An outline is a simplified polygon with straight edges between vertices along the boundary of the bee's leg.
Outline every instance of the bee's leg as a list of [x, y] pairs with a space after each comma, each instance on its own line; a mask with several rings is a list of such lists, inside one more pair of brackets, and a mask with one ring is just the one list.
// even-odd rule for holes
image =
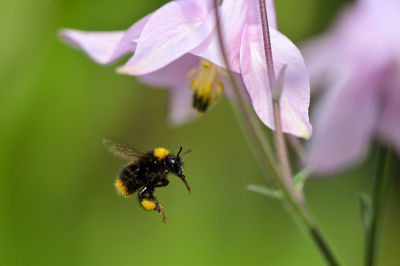
[[154, 186], [145, 186], [138, 194], [138, 198], [141, 206], [146, 210], [150, 211], [151, 210], [155, 210], [161, 214], [162, 214], [163, 218], [163, 222], [166, 223], [166, 219], [167, 217], [164, 209], [162, 205], [158, 202], [156, 198], [153, 194], [154, 190]]
[[146, 210], [155, 210], [157, 206], [158, 201], [157, 200], [153, 193], [148, 186], [145, 186], [138, 194], [138, 199], [140, 203], [141, 206]]
[[153, 196], [153, 191], [151, 191], [149, 186], [144, 186], [142, 190], [138, 193], [138, 198], [140, 199], [144, 198], [146, 194], [150, 194], [148, 195]]
[[169, 184], [169, 180], [164, 177], [165, 178], [161, 179], [159, 183], [154, 186], [156, 187], [163, 187], [168, 185]]
[[153, 195], [154, 191], [154, 187], [155, 187], [152, 183], [151, 185], [147, 185], [142, 188], [138, 194], [138, 199], [140, 200], [144, 198], [151, 199], [155, 199], [155, 196]]
[[156, 208], [157, 212], [161, 214], [163, 217], [163, 221], [166, 225], [166, 223], [167, 216], [165, 210], [163, 206], [157, 202], [157, 206]]

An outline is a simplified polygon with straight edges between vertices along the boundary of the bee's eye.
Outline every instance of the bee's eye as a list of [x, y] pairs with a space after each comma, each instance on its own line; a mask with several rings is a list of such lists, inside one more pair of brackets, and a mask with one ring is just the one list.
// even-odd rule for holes
[[179, 172], [179, 168], [180, 168], [178, 164], [176, 159], [172, 158], [171, 158], [167, 160], [168, 166], [172, 172], [177, 173]]

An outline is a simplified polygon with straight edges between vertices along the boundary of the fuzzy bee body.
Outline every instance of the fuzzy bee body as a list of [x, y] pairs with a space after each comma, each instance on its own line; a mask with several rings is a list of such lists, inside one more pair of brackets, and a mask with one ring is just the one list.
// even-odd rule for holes
[[117, 189], [122, 195], [127, 196], [131, 195], [133, 193], [139, 188], [146, 183], [144, 181], [139, 175], [139, 169], [136, 163], [135, 162], [131, 162], [123, 168], [120, 172], [115, 182], [115, 185]]
[[167, 173], [169, 172], [166, 168], [164, 161], [160, 161], [151, 153], [153, 152], [148, 152], [146, 157], [141, 158], [137, 161], [132, 161], [127, 164], [120, 172], [117, 178], [117, 183], [122, 183], [124, 187], [121, 189], [119, 185], [117, 188], [123, 195], [128, 196], [135, 192], [140, 188], [146, 186], [155, 186], [160, 183], [167, 178]]
[[127, 197], [138, 191], [137, 195], [141, 206], [146, 210], [155, 210], [163, 215], [163, 220], [165, 223], [166, 217], [164, 209], [159, 203], [154, 195], [154, 191], [156, 187], [168, 186], [169, 182], [166, 175], [170, 172], [179, 177], [184, 183], [190, 193], [190, 188], [183, 173], [183, 161], [179, 155], [182, 150], [182, 146], [176, 156], [164, 148], [157, 148], [145, 153], [140, 153], [125, 143], [112, 139], [104, 139], [103, 142], [108, 149], [117, 156], [122, 158], [131, 160], [120, 172], [115, 182], [116, 189], [123, 195]]

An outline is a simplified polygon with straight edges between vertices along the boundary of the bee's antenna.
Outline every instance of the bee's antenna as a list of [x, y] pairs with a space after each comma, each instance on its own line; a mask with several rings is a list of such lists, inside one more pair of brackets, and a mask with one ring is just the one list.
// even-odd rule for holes
[[179, 155], [182, 151], [182, 146], [180, 146], [180, 148], [177, 154], [178, 157]]

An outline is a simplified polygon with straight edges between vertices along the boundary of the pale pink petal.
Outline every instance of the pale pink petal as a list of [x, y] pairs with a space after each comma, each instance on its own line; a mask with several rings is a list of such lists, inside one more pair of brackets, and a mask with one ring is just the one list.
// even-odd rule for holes
[[88, 32], [84, 31], [64, 29], [60, 33], [61, 38], [67, 43], [83, 51], [90, 57], [95, 61], [100, 64], [109, 64], [119, 58], [114, 56], [115, 50], [118, 44], [122, 39], [125, 31], [113, 32]]
[[[393, 74], [396, 75], [391, 81], [392, 82], [391, 86], [387, 87], [387, 92], [384, 98], [381, 97], [381, 104], [384, 105], [380, 107], [382, 110], [378, 122], [377, 129], [379, 136], [386, 144], [394, 146], [399, 155], [400, 153], [400, 82], [399, 71], [399, 67], [393, 67], [394, 71], [392, 69]], [[381, 90], [385, 88], [380, 88]]]
[[[261, 28], [258, 1], [254, 0], [249, 1], [247, 0], [225, 0], [219, 9], [222, 31], [224, 38], [224, 48], [227, 54], [231, 70], [235, 72], [240, 72], [240, 47], [241, 45], [242, 33], [245, 23], [252, 24], [256, 24]], [[195, 49], [192, 53], [207, 59], [224, 68], [227, 68], [221, 54], [218, 37], [215, 29], [208, 39]], [[267, 10], [269, 17], [270, 27], [277, 29], [276, 18], [274, 5], [272, 0], [267, 0]]]
[[391, 12], [392, 10], [397, 11], [399, 10], [400, 6], [400, 2], [397, 0], [357, 0], [357, 5], [361, 8], [365, 8], [370, 11], [376, 13], [382, 13]]
[[188, 121], [198, 116], [195, 111], [192, 107], [192, 101], [193, 91], [188, 88], [188, 82], [179, 87], [172, 89], [168, 91], [168, 118], [169, 122], [173, 125], [179, 125]]
[[[165, 67], [161, 69], [145, 75], [139, 76], [137, 77], [144, 83], [153, 86], [170, 89], [168, 92], [168, 97], [169, 121], [174, 125], [178, 125], [198, 116], [192, 106], [193, 90], [188, 86], [191, 80], [187, 78], [187, 73], [192, 69], [199, 66], [200, 58], [191, 54], [187, 54], [182, 57], [174, 61]], [[241, 75], [237, 73], [233, 73], [242, 95], [246, 100], [250, 100], [246, 89], [242, 80]], [[233, 93], [230, 85], [229, 80], [226, 76], [221, 76], [221, 79], [224, 85], [224, 89], [223, 93], [229, 98], [233, 99]]]
[[149, 14], [131, 26], [125, 33], [123, 37], [115, 50], [114, 55], [114, 57], [118, 58], [121, 56], [131, 52], [132, 53], [136, 50], [137, 41], [144, 27], [152, 15], [153, 14]]
[[173, 88], [182, 87], [182, 83], [187, 85], [187, 90], [193, 93], [188, 84], [190, 81], [187, 77], [188, 72], [194, 68], [197, 67], [200, 61], [200, 58], [191, 54], [187, 54], [179, 58], [168, 65], [160, 69], [149, 74], [138, 76], [141, 81], [152, 86], [167, 88]]
[[[247, 24], [250, 25], [256, 25], [260, 27], [261, 27], [261, 21], [259, 5], [259, 1], [257, 0], [244, 0], [248, 2], [249, 7], [247, 11]], [[266, 8], [268, 17], [268, 21], [269, 27], [274, 29], [277, 30], [277, 22], [275, 9], [274, 0], [266, 0]]]
[[361, 161], [365, 155], [370, 141], [374, 138], [376, 133], [387, 144], [395, 146], [400, 153], [400, 94], [398, 61], [400, 57], [399, 49], [400, 35], [400, 0], [359, 0], [354, 4], [347, 7], [339, 17], [329, 33], [308, 46], [305, 56], [313, 78], [318, 78], [320, 74], [328, 74], [330, 78], [322, 82], [329, 82], [326, 93], [315, 110], [314, 115], [315, 130], [309, 149], [308, 162], [315, 172], [321, 174], [332, 173], [350, 166]]
[[311, 82], [313, 88], [318, 87], [319, 89], [321, 83], [325, 81], [324, 79], [330, 70], [332, 66], [336, 65], [335, 61], [339, 59], [337, 54], [339, 51], [335, 42], [336, 39], [331, 35], [321, 36], [311, 40], [304, 44], [301, 50], [304, 57], [309, 74]]
[[338, 17], [329, 32], [306, 43], [302, 49], [312, 81], [319, 81], [327, 71], [336, 72], [330, 68], [338, 63], [342, 65], [350, 61], [360, 61], [369, 60], [375, 64], [381, 64], [393, 58], [393, 51], [398, 51], [398, 44], [400, 40], [400, 32], [398, 29], [400, 26], [400, 1], [396, 0], [361, 0], [352, 5], [345, 8]]
[[[301, 48], [309, 73], [313, 88], [317, 87], [327, 81], [326, 78], [330, 78], [331, 73], [336, 73], [337, 68], [340, 72], [343, 65], [343, 60], [349, 61], [356, 56], [354, 50], [362, 50], [370, 41], [364, 40], [363, 34], [364, 32], [356, 22], [359, 20], [360, 15], [358, 11], [352, 7], [347, 6], [342, 12], [331, 28], [328, 33], [318, 36], [304, 43]], [[364, 29], [368, 28], [366, 24]]]
[[388, 103], [388, 105], [385, 109], [382, 117], [378, 127], [379, 135], [385, 143], [389, 145], [393, 145], [400, 155], [400, 101], [398, 97], [396, 100], [397, 102]]
[[[276, 75], [286, 66], [283, 84], [283, 92], [281, 98], [281, 105], [282, 127], [284, 132], [308, 139], [313, 131], [308, 118], [308, 111], [310, 95], [310, 88], [308, 76], [304, 61], [298, 48], [287, 38], [276, 30], [270, 29], [273, 59]], [[272, 129], [274, 129], [274, 121], [272, 108], [271, 89], [269, 85], [263, 45], [261, 29], [259, 27], [253, 26], [244, 29], [241, 50], [241, 72], [255, 110], [262, 122]]]
[[139, 36], [144, 26], [150, 17], [152, 15], [148, 15], [133, 25], [126, 31], [104, 32], [94, 32], [65, 29], [60, 31], [60, 35], [61, 39], [73, 46], [83, 51], [96, 62], [100, 64], [110, 64], [129, 52], [133, 52], [136, 46], [135, 41]]
[[179, 125], [195, 117], [196, 114], [192, 107], [192, 101], [193, 91], [189, 86], [190, 81], [187, 77], [187, 73], [192, 69], [198, 66], [200, 58], [191, 54], [187, 54], [178, 59], [161, 69], [146, 75], [138, 76], [139, 79], [144, 83], [154, 86], [164, 88], [168, 88], [168, 120], [173, 125]]
[[[237, 89], [239, 90], [240, 96], [241, 97], [247, 101], [250, 102], [251, 100], [245, 85], [241, 74], [239, 73], [232, 72], [231, 74], [235, 80], [235, 84], [239, 87]], [[230, 78], [227, 76], [221, 76], [221, 81], [223, 82], [224, 86], [223, 94], [232, 100], [235, 100], [235, 95], [232, 87], [231, 86]]]
[[[239, 56], [242, 32], [246, 18], [248, 6], [248, 1], [240, 0], [228, 0], [223, 2], [221, 7], [219, 7], [219, 12], [224, 42], [224, 48], [229, 60], [230, 69], [236, 72], [240, 71], [239, 63], [240, 59]], [[207, 59], [220, 66], [226, 69], [227, 68], [223, 59], [216, 29], [214, 30], [207, 40], [194, 50], [191, 53]]]
[[162, 7], [154, 13], [144, 28], [139, 38], [136, 51], [134, 55], [125, 66], [121, 67], [118, 71], [123, 74], [136, 75], [142, 75], [150, 73], [163, 67], [199, 46], [208, 36], [212, 30], [215, 22], [211, 10], [211, 5], [209, 1], [188, 0], [184, 1], [174, 1], [167, 4]]
[[366, 72], [361, 79], [354, 75], [338, 75], [336, 84], [328, 90], [317, 106], [314, 111], [315, 117], [314, 122], [315, 130], [309, 147], [308, 156], [308, 166], [313, 170], [315, 174], [327, 174], [342, 169], [360, 161], [365, 155], [374, 130], [375, 122], [377, 118], [377, 92], [371, 84], [371, 77]]

